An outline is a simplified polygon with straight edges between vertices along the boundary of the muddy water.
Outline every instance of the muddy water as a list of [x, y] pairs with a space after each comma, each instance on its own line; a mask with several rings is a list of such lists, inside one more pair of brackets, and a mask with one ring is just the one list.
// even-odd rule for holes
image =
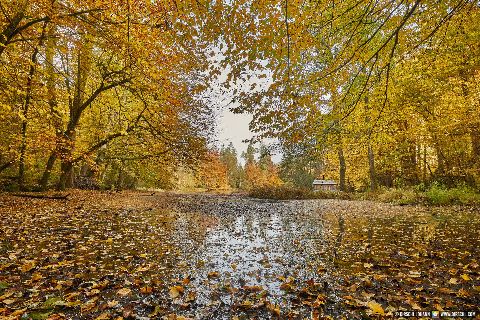
[[[282, 318], [300, 319], [323, 316], [354, 318], [374, 317], [372, 313], [382, 313], [387, 316], [399, 310], [477, 310], [480, 303], [480, 215], [478, 209], [455, 207], [441, 208], [401, 207], [378, 203], [328, 200], [286, 201], [265, 201], [232, 196], [190, 195], [167, 195], [160, 196], [110, 199], [108, 203], [101, 199], [94, 205], [86, 200], [80, 205], [75, 202], [60, 205], [34, 201], [25, 207], [16, 207], [7, 198], [0, 210], [2, 221], [0, 269], [0, 282], [9, 286], [0, 293], [9, 295], [3, 313], [26, 309], [25, 314], [64, 313], [68, 319], [93, 319], [102, 314], [112, 318], [118, 317], [143, 319], [182, 316], [198, 319], [269, 319], [280, 313]], [[46, 310], [45, 303], [53, 298], [63, 302], [56, 307]], [[34, 268], [25, 268], [33, 260]], [[107, 207], [110, 202], [116, 203], [114, 208]]]

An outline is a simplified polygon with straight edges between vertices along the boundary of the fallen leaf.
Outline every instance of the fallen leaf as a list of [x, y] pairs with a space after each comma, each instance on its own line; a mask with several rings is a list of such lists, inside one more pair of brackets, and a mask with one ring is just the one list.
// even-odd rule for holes
[[107, 320], [111, 318], [109, 313], [105, 313], [107, 312], [100, 314], [99, 316], [94, 319], [96, 320]]
[[47, 309], [51, 309], [57, 306], [63, 306], [67, 304], [62, 298], [54, 296], [53, 296], [49, 298], [42, 304], [42, 308]]
[[387, 276], [378, 274], [373, 275], [373, 278], [377, 281], [381, 281], [387, 278]]
[[446, 294], [450, 294], [452, 291], [451, 289], [445, 288], [439, 288], [439, 290], [438, 288], [439, 292]]
[[437, 303], [438, 304], [434, 304], [435, 309], [438, 311], [444, 311], [444, 310], [441, 305]]
[[98, 289], [94, 289], [86, 293], [86, 297], [87, 295], [88, 297], [96, 295], [100, 293], [100, 290]]
[[258, 292], [263, 290], [263, 287], [259, 286], [245, 286], [242, 288], [246, 291], [254, 292]]
[[115, 300], [112, 300], [107, 302], [107, 306], [110, 308], [112, 308], [116, 307], [119, 303], [119, 302]]
[[209, 272], [207, 276], [209, 277], [207, 278], [218, 278], [220, 276], [218, 272], [214, 271], [215, 272]]
[[384, 315], [385, 313], [381, 305], [375, 301], [372, 300], [367, 303], [367, 307], [371, 310], [373, 314], [377, 314]]
[[185, 299], [186, 304], [187, 303], [190, 303], [194, 301], [195, 301], [196, 297], [196, 293], [192, 291], [190, 291]]
[[93, 309], [96, 305], [96, 301], [98, 300], [98, 297], [96, 297], [92, 299], [81, 305], [81, 312], [83, 313], [87, 313], [93, 310]]
[[169, 288], [169, 294], [172, 299], [178, 298], [184, 292], [184, 288], [181, 286], [180, 286], [176, 285], [178, 286], [173, 286]]
[[461, 278], [466, 281], [470, 281], [471, 279], [467, 274], [463, 274], [462, 273]]
[[130, 294], [131, 293], [131, 289], [127, 288], [123, 288], [117, 291], [117, 295], [124, 296], [126, 296]]
[[144, 272], [150, 270], [150, 265], [144, 265], [146, 266], [142, 266], [136, 269], [136, 272]]
[[313, 301], [312, 307], [317, 308], [318, 308], [323, 305], [324, 305], [326, 300], [326, 296], [322, 294], [319, 294], [314, 302]]
[[460, 288], [456, 295], [459, 297], [465, 298], [470, 296], [470, 295], [465, 289], [461, 288], [461, 290]]
[[160, 314], [164, 312], [164, 310], [161, 306], [157, 305], [156, 304], [154, 311], [148, 315], [151, 318], [155, 317]]
[[248, 309], [247, 310], [252, 308], [254, 303], [249, 300], [245, 300], [241, 303], [240, 307], [244, 309]]
[[421, 276], [421, 272], [417, 271], [409, 271], [409, 276], [415, 278], [417, 278]]
[[361, 294], [365, 299], [365, 300], [369, 300], [376, 295], [373, 293], [368, 293], [364, 291], [362, 291]]
[[25, 264], [20, 267], [21, 272], [28, 272], [35, 268], [36, 266], [36, 264], [34, 260], [27, 260]]
[[32, 281], [37, 281], [43, 278], [42, 274], [41, 274], [37, 272], [33, 274], [32, 277]]
[[270, 311], [274, 316], [279, 317], [280, 317], [281, 314], [280, 307], [276, 305], [271, 303], [267, 303], [266, 306], [268, 311]]
[[[13, 312], [9, 314], [9, 319], [13, 318], [15, 316], [20, 316], [24, 314], [27, 309], [25, 308], [26, 309], [22, 309], [16, 310]], [[2, 314], [2, 311], [0, 307], [0, 314]], [[5, 308], [4, 313], [6, 310]]]
[[123, 318], [128, 319], [133, 318], [134, 316], [134, 309], [133, 305], [128, 305], [124, 307], [122, 311], [123, 311], [122, 314]]
[[146, 287], [142, 287], [140, 290], [141, 293], [145, 294], [149, 294], [153, 292], [153, 288], [149, 286], [144, 286]]
[[6, 299], [1, 302], [7, 305], [13, 304], [16, 300], [17, 299]]
[[408, 303], [412, 308], [414, 310], [422, 310], [422, 309], [418, 304], [418, 303], [411, 298], [408, 298]]

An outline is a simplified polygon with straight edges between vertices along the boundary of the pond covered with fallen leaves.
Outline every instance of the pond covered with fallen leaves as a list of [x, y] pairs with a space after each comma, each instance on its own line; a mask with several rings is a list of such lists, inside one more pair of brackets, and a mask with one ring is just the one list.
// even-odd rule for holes
[[478, 208], [399, 206], [378, 203], [334, 200], [268, 201], [243, 197], [199, 194], [167, 194], [75, 192], [66, 200], [29, 199], [0, 195], [0, 316], [13, 319], [116, 319], [120, 317], [127, 319], [268, 319], [277, 317], [295, 319], [387, 317], [401, 310], [432, 310], [477, 311], [480, 304], [480, 240], [479, 236], [480, 214]]

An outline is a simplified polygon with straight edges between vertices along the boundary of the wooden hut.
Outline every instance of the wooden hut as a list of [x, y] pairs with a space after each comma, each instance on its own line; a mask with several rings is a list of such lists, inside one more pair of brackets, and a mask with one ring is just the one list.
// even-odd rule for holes
[[337, 189], [337, 182], [336, 182], [333, 180], [321, 180], [315, 179], [317, 180], [314, 180], [312, 185], [314, 191], [336, 191]]

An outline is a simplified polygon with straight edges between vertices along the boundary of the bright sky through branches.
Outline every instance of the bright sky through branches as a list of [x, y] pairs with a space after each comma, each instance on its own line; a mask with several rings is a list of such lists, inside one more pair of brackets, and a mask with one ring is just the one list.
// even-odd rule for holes
[[[254, 136], [253, 132], [249, 130], [249, 124], [252, 119], [252, 114], [235, 114], [229, 110], [238, 106], [238, 102], [232, 101], [235, 95], [244, 92], [267, 90], [273, 81], [272, 74], [263, 70], [244, 70], [245, 77], [243, 81], [230, 82], [227, 90], [225, 87], [231, 69], [228, 65], [220, 73], [217, 77], [211, 80], [209, 89], [204, 96], [209, 100], [209, 103], [214, 105], [217, 110], [217, 120], [218, 128], [217, 132], [219, 145], [228, 145], [231, 141], [237, 151], [238, 157], [242, 164], [244, 162], [241, 157], [242, 153], [246, 151], [248, 143], [243, 141], [250, 139]], [[211, 63], [217, 66], [224, 57], [219, 48], [212, 48], [214, 54], [211, 58]], [[277, 164], [281, 159], [281, 155], [272, 154], [272, 160]], [[265, 74], [267, 77], [260, 77]], [[269, 142], [265, 141], [266, 145]]]

